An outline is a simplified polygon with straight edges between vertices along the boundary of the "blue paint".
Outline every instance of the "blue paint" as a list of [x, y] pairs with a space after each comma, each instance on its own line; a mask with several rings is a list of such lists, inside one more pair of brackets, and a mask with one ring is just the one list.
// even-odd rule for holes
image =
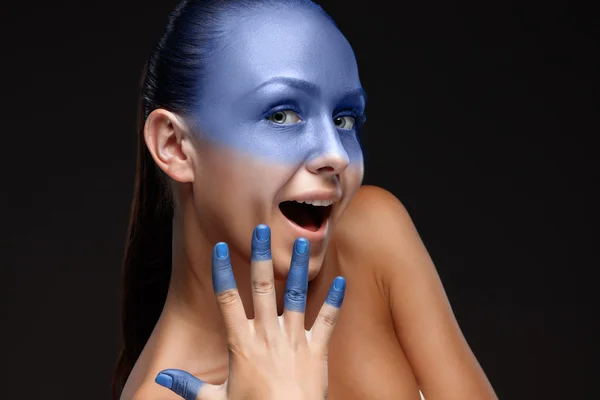
[[306, 254], [308, 249], [309, 243], [306, 239], [302, 238], [296, 240], [294, 245], [294, 249], [296, 253], [300, 255], [304, 255]]
[[173, 386], [173, 379], [171, 376], [164, 373], [159, 373], [156, 378], [155, 382], [164, 387], [170, 390]]
[[212, 274], [213, 286], [215, 293], [220, 293], [226, 290], [234, 289], [237, 287], [233, 273], [230, 260], [228, 247], [226, 243], [222, 242], [216, 244], [213, 250], [212, 261]]
[[305, 312], [308, 284], [308, 268], [310, 256], [310, 244], [306, 238], [299, 238], [295, 240], [290, 267], [286, 284], [286, 288], [284, 296], [284, 306], [286, 310], [300, 312]]
[[220, 242], [215, 246], [217, 258], [221, 260], [224, 260], [228, 255], [228, 247], [226, 243], [222, 242]]
[[160, 372], [157, 376], [155, 380], [156, 383], [174, 392], [186, 400], [195, 400], [200, 390], [204, 384], [202, 381], [185, 371], [177, 369], [167, 369]]
[[329, 18], [311, 7], [258, 7], [242, 11], [233, 11], [222, 15], [221, 21], [224, 40], [217, 39], [205, 66], [205, 73], [198, 86], [198, 107], [192, 116], [197, 124], [199, 135], [209, 141], [265, 160], [288, 164], [301, 164], [309, 160], [322, 157], [333, 157], [348, 163], [363, 163], [362, 151], [358, 139], [358, 130], [364, 119], [366, 97], [360, 81], [355, 57], [351, 46]]
[[329, 291], [325, 302], [335, 307], [340, 308], [343, 302], [345, 294], [346, 286], [346, 282], [344, 278], [339, 276], [334, 279]]
[[251, 246], [251, 257], [252, 261], [262, 261], [271, 260], [272, 258], [271, 252], [270, 229], [267, 225], [261, 224], [255, 228], [252, 239]]

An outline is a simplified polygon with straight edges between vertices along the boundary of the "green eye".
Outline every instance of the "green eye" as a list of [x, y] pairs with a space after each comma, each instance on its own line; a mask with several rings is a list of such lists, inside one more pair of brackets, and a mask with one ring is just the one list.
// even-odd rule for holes
[[353, 117], [349, 116], [342, 116], [334, 119], [334, 123], [338, 128], [343, 129], [353, 129], [355, 125], [355, 120]]
[[294, 111], [288, 110], [281, 110], [283, 111], [278, 111], [270, 115], [268, 119], [272, 122], [278, 124], [293, 124], [297, 123], [301, 121], [300, 117]]

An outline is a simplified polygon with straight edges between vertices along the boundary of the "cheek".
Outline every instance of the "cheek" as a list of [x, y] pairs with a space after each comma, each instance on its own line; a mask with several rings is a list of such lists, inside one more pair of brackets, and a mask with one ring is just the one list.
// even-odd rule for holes
[[344, 172], [341, 177], [344, 190], [344, 196], [345, 198], [343, 204], [344, 209], [346, 208], [354, 196], [361, 186], [363, 179], [364, 174], [364, 170], [362, 161], [360, 162], [356, 162], [350, 163], [346, 170]]
[[349, 159], [349, 163], [347, 168], [345, 172], [347, 179], [346, 185], [351, 191], [354, 187], [358, 188], [361, 184], [364, 176], [364, 160], [362, 150], [357, 141], [356, 143], [349, 147], [346, 147]]
[[274, 162], [268, 162], [226, 147], [211, 145], [206, 145], [198, 155], [197, 170], [198, 179], [194, 181], [194, 201], [199, 224], [213, 242], [226, 241], [231, 249], [245, 259], [250, 257], [250, 246], [252, 232], [257, 225], [263, 223], [272, 225], [277, 196], [284, 185], [289, 181], [296, 171], [296, 167]]
[[[269, 161], [226, 147], [211, 145], [205, 145], [198, 158], [197, 171], [198, 180], [194, 182], [196, 200], [197, 204], [210, 203], [209, 208], [230, 220], [242, 221], [240, 229], [246, 230], [251, 233], [255, 226], [260, 223], [267, 223], [272, 212], [275, 200], [281, 189], [290, 179], [296, 171], [297, 166]], [[227, 225], [228, 221], [220, 221]]]
[[212, 182], [242, 196], [249, 193], [262, 192], [267, 193], [281, 187], [293, 174], [298, 167], [294, 164], [282, 162], [266, 157], [261, 157], [258, 149], [252, 149], [247, 147], [243, 150], [234, 147], [211, 143], [204, 143], [198, 155], [198, 161], [196, 169], [197, 175], [203, 182]]
[[296, 171], [297, 167], [296, 165], [265, 159], [242, 153], [231, 155], [227, 162], [227, 168], [230, 172], [230, 176], [231, 190], [237, 194], [240, 198], [251, 197], [262, 204], [273, 204], [273, 201], [279, 191], [290, 179]]
[[341, 136], [341, 142], [348, 156], [349, 162], [349, 167], [352, 166], [363, 168], [363, 154], [361, 146], [357, 134]]

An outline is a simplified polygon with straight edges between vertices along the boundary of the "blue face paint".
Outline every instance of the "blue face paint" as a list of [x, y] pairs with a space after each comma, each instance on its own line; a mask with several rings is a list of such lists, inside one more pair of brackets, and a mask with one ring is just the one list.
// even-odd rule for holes
[[329, 291], [325, 302], [337, 308], [340, 308], [342, 304], [344, 299], [346, 286], [346, 282], [344, 278], [339, 276], [334, 279]]
[[160, 372], [157, 376], [155, 380], [156, 383], [172, 391], [186, 400], [195, 400], [200, 390], [204, 384], [204, 382], [185, 371], [177, 369], [167, 369]]
[[199, 86], [199, 107], [194, 115], [201, 139], [272, 162], [298, 164], [316, 157], [333, 155], [350, 163], [362, 163], [362, 153], [357, 134], [365, 110], [365, 100], [353, 51], [345, 38], [327, 18], [308, 8], [285, 8], [274, 10], [266, 7], [231, 13], [223, 19], [224, 32], [207, 61], [206, 72]]
[[270, 228], [266, 225], [262, 224], [256, 227], [253, 234], [251, 245], [251, 257], [252, 261], [262, 261], [271, 260], [271, 253]]
[[212, 277], [214, 292], [216, 293], [220, 293], [224, 291], [237, 288], [231, 265], [229, 254], [229, 250], [227, 244], [223, 242], [220, 242], [215, 245], [212, 256]]
[[295, 242], [289, 272], [287, 279], [284, 300], [284, 306], [286, 310], [300, 312], [305, 312], [308, 284], [308, 267], [310, 255], [310, 243], [304, 238], [298, 238]]

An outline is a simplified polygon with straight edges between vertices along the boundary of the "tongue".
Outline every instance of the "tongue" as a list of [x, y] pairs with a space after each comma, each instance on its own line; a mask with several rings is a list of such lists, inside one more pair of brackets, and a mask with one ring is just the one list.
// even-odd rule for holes
[[280, 208], [283, 214], [289, 219], [298, 225], [305, 229], [315, 232], [320, 228], [320, 222], [315, 210], [311, 210], [314, 206], [298, 203], [294, 201], [288, 201], [280, 204]]

